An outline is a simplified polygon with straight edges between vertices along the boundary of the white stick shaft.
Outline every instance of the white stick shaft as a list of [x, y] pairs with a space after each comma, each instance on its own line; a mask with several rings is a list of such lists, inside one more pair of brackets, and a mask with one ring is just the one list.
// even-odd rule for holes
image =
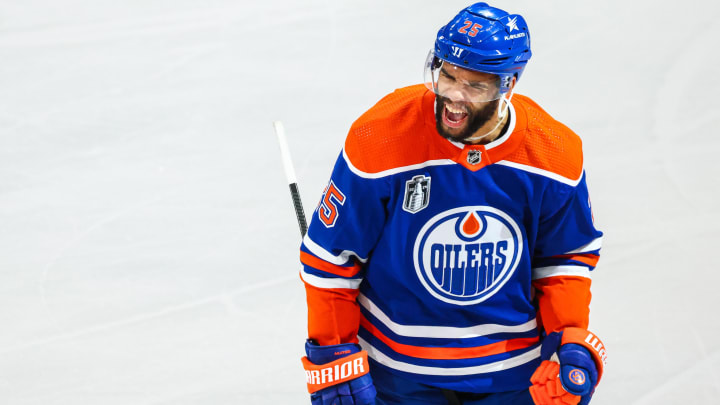
[[273, 123], [280, 147], [283, 164], [288, 184], [292, 184], [297, 182], [295, 173], [283, 125], [281, 121], [275, 121]]
[[273, 123], [281, 151], [282, 158], [285, 171], [298, 223], [301, 235], [301, 237], [304, 237], [308, 228], [302, 202], [300, 195], [294, 170], [287, 141], [286, 139], [283, 125], [281, 121], [276, 121]]

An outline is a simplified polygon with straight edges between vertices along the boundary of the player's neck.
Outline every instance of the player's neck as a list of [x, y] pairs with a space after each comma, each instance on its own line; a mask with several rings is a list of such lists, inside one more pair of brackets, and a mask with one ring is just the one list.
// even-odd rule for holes
[[493, 142], [507, 131], [509, 124], [509, 117], [510, 113], [507, 109], [506, 112], [498, 119], [493, 120], [482, 127], [470, 138], [468, 139], [466, 143], [484, 145]]

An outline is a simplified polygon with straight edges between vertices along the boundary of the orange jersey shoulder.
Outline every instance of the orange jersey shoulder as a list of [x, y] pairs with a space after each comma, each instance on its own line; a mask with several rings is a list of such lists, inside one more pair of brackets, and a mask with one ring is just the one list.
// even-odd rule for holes
[[[349, 164], [356, 169], [371, 176], [390, 170], [424, 163], [430, 161], [457, 160], [459, 149], [443, 139], [436, 131], [434, 109], [435, 95], [421, 84], [399, 89], [383, 98], [353, 123], [345, 142], [344, 151]], [[492, 153], [503, 156], [503, 162], [531, 171], [557, 178], [567, 183], [573, 183], [580, 179], [583, 169], [582, 145], [579, 137], [563, 124], [555, 120], [527, 96], [515, 95], [512, 102], [517, 115], [517, 121], [511, 138], [518, 141], [507, 142]]]
[[346, 157], [355, 168], [365, 173], [374, 174], [400, 167], [410, 166], [431, 160], [447, 158], [447, 151], [443, 152], [443, 147], [433, 138], [438, 136], [435, 130], [434, 111], [434, 94], [421, 84], [396, 90], [382, 99], [353, 123], [344, 146]]
[[513, 95], [512, 102], [518, 116], [518, 123], [515, 130], [525, 130], [525, 134], [523, 142], [515, 151], [506, 156], [504, 160], [548, 172], [574, 182], [581, 178], [583, 171], [583, 164], [582, 143], [580, 137], [567, 127], [553, 118], [531, 99], [521, 95]]

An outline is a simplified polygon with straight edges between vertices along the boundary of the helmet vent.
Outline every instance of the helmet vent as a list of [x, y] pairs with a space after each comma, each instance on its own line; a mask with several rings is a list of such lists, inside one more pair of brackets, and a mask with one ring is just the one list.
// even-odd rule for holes
[[502, 57], [500, 58], [494, 58], [484, 59], [481, 64], [486, 65], [500, 65], [506, 62], [509, 58], [507, 57]]

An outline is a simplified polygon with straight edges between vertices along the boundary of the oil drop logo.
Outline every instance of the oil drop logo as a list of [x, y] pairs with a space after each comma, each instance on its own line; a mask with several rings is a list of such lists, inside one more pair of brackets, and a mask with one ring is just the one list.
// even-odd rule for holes
[[415, 270], [423, 286], [437, 299], [459, 305], [471, 305], [485, 301], [498, 292], [514, 273], [518, 265], [523, 247], [522, 235], [516, 222], [507, 214], [495, 208], [486, 206], [470, 206], [452, 209], [436, 215], [423, 226], [416, 239], [413, 252]]

